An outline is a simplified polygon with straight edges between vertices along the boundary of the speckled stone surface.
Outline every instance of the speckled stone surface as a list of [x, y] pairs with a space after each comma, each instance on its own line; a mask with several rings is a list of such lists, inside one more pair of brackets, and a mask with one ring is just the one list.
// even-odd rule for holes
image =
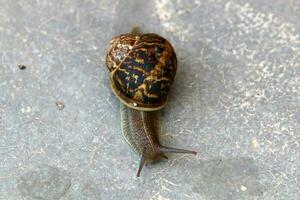
[[[37, 199], [87, 200], [100, 199], [218, 200], [255, 199], [298, 199], [300, 195], [300, 69], [300, 2], [296, 0], [275, 0], [271, 1], [251, 0], [204, 0], [186, 1], [182, 0], [124, 1], [68, 0], [64, 1], [36, 0], [0, 0], [0, 185], [0, 200]], [[140, 178], [135, 177], [139, 159], [122, 139], [120, 129], [119, 102], [110, 89], [107, 70], [104, 63], [107, 46], [111, 36], [127, 32], [135, 25], [139, 25], [144, 32], [155, 32], [169, 39], [175, 47], [179, 63], [177, 75], [168, 106], [161, 113], [162, 118], [161, 143], [172, 146], [198, 150], [198, 156], [182, 155], [170, 155], [169, 160], [151, 164], [144, 168]], [[20, 70], [19, 64], [25, 65], [26, 69]]]

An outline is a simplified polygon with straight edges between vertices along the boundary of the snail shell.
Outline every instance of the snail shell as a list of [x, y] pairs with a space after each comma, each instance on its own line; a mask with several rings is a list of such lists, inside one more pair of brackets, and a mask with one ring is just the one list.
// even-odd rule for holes
[[111, 74], [110, 76], [112, 89], [116, 96], [127, 106], [134, 109], [146, 111], [150, 111], [159, 110], [165, 106], [167, 102], [167, 97], [175, 76], [177, 67], [177, 61], [174, 49], [168, 41], [162, 37], [156, 34], [122, 34], [122, 35], [115, 37], [111, 40], [106, 59], [106, 64]]

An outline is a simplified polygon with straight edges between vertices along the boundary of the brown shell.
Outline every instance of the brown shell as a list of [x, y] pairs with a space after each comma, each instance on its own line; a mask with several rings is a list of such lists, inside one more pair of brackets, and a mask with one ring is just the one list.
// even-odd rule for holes
[[127, 106], [138, 110], [151, 111], [158, 110], [165, 106], [168, 94], [176, 73], [177, 65], [177, 61], [175, 52], [171, 44], [164, 38], [156, 34], [142, 34], [138, 35], [132, 34], [124, 34], [113, 38], [110, 42], [110, 44], [106, 58], [106, 64], [111, 74], [110, 78], [112, 90], [119, 99]]

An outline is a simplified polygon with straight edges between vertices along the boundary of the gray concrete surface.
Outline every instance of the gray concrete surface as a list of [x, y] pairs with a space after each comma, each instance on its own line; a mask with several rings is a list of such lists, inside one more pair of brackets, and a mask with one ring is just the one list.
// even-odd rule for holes
[[[68, 0], [64, 1], [28, 0], [0, 0], [0, 165], [0, 199], [60, 199], [64, 200], [107, 199], [211, 200], [238, 199], [300, 199], [300, 155], [299, 151], [300, 115], [300, 4], [298, 0], [275, 0], [271, 1], [251, 0], [204, 0], [186, 1], [182, 0], [124, 1]], [[170, 155], [170, 159], [145, 167], [140, 178], [135, 177], [139, 159], [121, 138], [118, 100], [112, 94], [108, 81], [108, 73], [104, 64], [105, 54], [109, 39], [114, 35], [130, 31], [133, 25], [140, 25], [144, 32], [155, 32], [169, 39], [174, 45], [178, 54], [179, 68], [175, 83], [170, 96], [170, 103], [162, 112], [162, 128], [161, 139], [164, 144], [198, 150], [198, 156], [182, 156]], [[19, 63], [28, 67], [23, 70], [18, 69]]]

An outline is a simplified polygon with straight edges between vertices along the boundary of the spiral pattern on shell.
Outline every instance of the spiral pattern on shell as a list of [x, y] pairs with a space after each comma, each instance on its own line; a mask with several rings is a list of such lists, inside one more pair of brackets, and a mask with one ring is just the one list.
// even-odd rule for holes
[[171, 44], [164, 38], [156, 34], [151, 33], [138, 35], [132, 34], [123, 34], [112, 39], [109, 46], [106, 58], [106, 64], [111, 74], [110, 76], [111, 86], [114, 93], [124, 104], [134, 109], [148, 111], [158, 110], [165, 106], [170, 88], [174, 80], [175, 74], [176, 74], [177, 64], [176, 54]]

